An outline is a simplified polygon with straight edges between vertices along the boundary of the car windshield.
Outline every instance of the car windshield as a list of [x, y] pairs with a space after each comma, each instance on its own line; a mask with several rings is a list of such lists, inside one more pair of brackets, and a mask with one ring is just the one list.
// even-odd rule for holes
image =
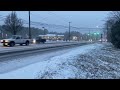
[[16, 39], [16, 36], [13, 36], [9, 39]]
[[40, 37], [36, 37], [37, 40], [42, 38]]

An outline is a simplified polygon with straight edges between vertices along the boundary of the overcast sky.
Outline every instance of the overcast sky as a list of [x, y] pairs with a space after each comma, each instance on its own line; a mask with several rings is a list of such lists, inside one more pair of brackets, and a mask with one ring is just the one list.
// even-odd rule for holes
[[[104, 23], [104, 21], [108, 15], [109, 12], [107, 11], [31, 11], [31, 21], [40, 22], [50, 24], [55, 24], [68, 26], [68, 22], [71, 22], [71, 26], [81, 27], [85, 27], [96, 28], [96, 26], [102, 27]], [[28, 11], [17, 11], [17, 14], [19, 18], [23, 19], [28, 21]], [[9, 15], [8, 14], [12, 11], [0, 11], [0, 16], [1, 14], [0, 18], [3, 16]], [[1, 24], [3, 24], [3, 20], [0, 19], [0, 23]]]

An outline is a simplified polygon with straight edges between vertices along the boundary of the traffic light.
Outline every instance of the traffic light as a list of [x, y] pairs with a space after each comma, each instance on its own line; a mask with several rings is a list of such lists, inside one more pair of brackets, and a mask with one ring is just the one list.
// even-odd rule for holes
[[101, 33], [97, 32], [98, 35]]
[[95, 32], [94, 35], [99, 35], [100, 33], [99, 32]]
[[95, 36], [97, 33], [94, 33]]

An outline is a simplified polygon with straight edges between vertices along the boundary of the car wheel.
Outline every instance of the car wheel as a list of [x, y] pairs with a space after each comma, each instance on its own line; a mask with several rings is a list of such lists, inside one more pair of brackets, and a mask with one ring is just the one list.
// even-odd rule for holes
[[26, 41], [25, 45], [26, 44], [27, 47], [29, 45], [29, 41]]
[[4, 44], [3, 44], [3, 46], [8, 46]]
[[12, 42], [10, 43], [10, 47], [12, 47], [16, 44], [13, 42]]

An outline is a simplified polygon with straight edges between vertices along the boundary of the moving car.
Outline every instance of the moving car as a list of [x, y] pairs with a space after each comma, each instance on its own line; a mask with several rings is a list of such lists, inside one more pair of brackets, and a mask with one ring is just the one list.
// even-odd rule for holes
[[33, 43], [39, 44], [40, 43], [45, 43], [46, 41], [46, 39], [41, 39], [43, 38], [39, 36], [37, 37], [33, 40]]
[[21, 35], [14, 35], [9, 39], [5, 39], [1, 40], [1, 43], [3, 43], [3, 46], [8, 46], [12, 47], [16, 45], [17, 44], [23, 45], [24, 43], [27, 47], [30, 43], [31, 41], [31, 39], [23, 39]]

